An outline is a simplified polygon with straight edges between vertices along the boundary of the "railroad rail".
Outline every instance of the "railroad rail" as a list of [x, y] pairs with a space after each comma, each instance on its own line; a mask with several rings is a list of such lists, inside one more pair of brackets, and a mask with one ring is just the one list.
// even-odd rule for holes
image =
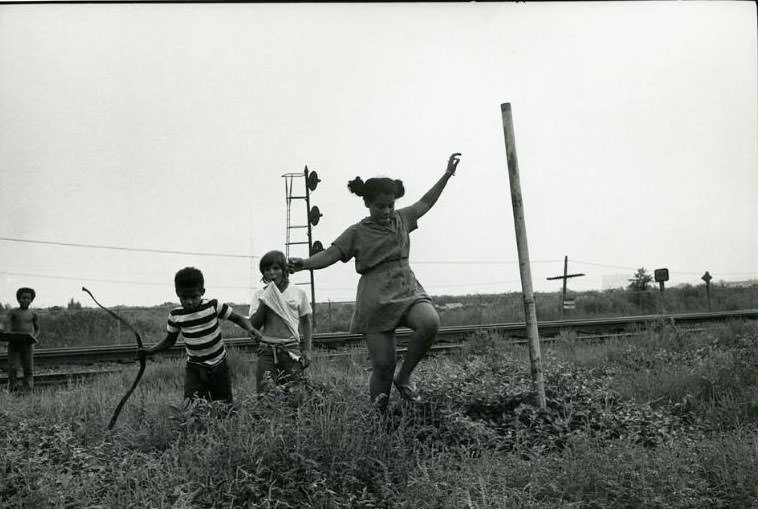
[[[689, 325], [729, 319], [758, 319], [758, 309], [738, 311], [665, 315], [651, 315], [578, 320], [566, 320], [541, 322], [538, 326], [542, 342], [550, 342], [566, 338], [560, 334], [574, 331], [573, 339], [583, 341], [604, 341], [609, 339], [628, 338], [643, 334], [652, 326], [658, 326], [662, 324]], [[41, 356], [48, 365], [76, 364], [83, 361], [88, 364], [107, 362], [130, 363], [135, 361], [135, 345], [114, 345], [71, 348], [39, 349], [34, 356]], [[526, 344], [525, 325], [520, 323], [469, 325], [442, 327], [438, 333], [438, 342], [430, 349], [437, 354], [461, 349], [467, 336], [484, 332], [498, 334], [511, 344]], [[71, 365], [67, 371], [50, 370], [35, 373], [35, 386], [70, 385], [102, 375], [120, 372], [125, 369], [111, 366], [103, 369], [78, 369]], [[322, 350], [320, 356], [331, 358], [353, 355], [355, 351], [346, 351], [341, 347], [353, 345], [362, 339], [362, 335], [346, 333], [322, 333], [314, 335], [314, 344]], [[253, 346], [249, 338], [229, 338], [224, 341], [235, 349], [248, 350]], [[406, 350], [405, 345], [411, 333], [410, 329], [398, 329], [399, 354]], [[183, 345], [177, 344], [168, 353], [180, 356], [183, 352]], [[685, 332], [702, 332], [703, 328], [685, 327]], [[7, 376], [0, 374], [0, 386], [7, 384]], [[6, 357], [0, 355], [0, 365], [5, 365]]]
[[[91, 379], [97, 376], [120, 372], [127, 368], [119, 369], [96, 369], [82, 370], [82, 369], [66, 371], [44, 372], [34, 372], [34, 383], [35, 387], [44, 386], [49, 386], [70, 385]], [[0, 376], [0, 387], [4, 387], [8, 384], [7, 374]], [[19, 384], [21, 380], [22, 373], [19, 373]]]
[[[758, 309], [718, 312], [644, 315], [625, 317], [612, 317], [548, 321], [539, 322], [538, 327], [540, 336], [543, 340], [560, 335], [563, 332], [574, 331], [578, 334], [590, 334], [601, 335], [627, 333], [648, 328], [661, 322], [679, 325], [694, 324], [733, 319], [758, 319]], [[120, 344], [116, 345], [37, 349], [34, 354], [36, 366], [59, 366], [69, 364], [90, 364], [106, 362], [133, 362], [136, 358], [136, 350], [134, 344]], [[474, 334], [487, 332], [515, 341], [526, 337], [526, 328], [523, 322], [440, 327], [437, 337], [437, 349], [443, 349], [446, 345], [459, 342]], [[313, 335], [314, 347], [322, 349], [335, 349], [361, 342], [363, 338], [361, 334], [339, 333], [317, 333]], [[225, 338], [225, 344], [243, 350], [250, 350], [253, 345], [249, 338]], [[400, 328], [397, 332], [398, 343], [401, 347], [405, 345], [411, 333], [409, 329]], [[166, 353], [170, 354], [181, 355], [185, 349], [180, 341]], [[3, 353], [0, 357], [0, 366], [7, 366], [7, 355]]]
[[[59, 371], [54, 370], [35, 373], [35, 386], [71, 385], [88, 380], [100, 375], [129, 371], [127, 367], [117, 369], [98, 369]], [[604, 334], [578, 335], [574, 340], [589, 341], [603, 341], [613, 339], [628, 338], [644, 334], [644, 329], [636, 332], [631, 332]], [[464, 342], [457, 343], [438, 343], [431, 346], [432, 353], [443, 353], [458, 350], [464, 346]], [[324, 352], [320, 355], [328, 359], [353, 355], [355, 350], [348, 351], [344, 349], [331, 349]], [[528, 344], [528, 339], [509, 339], [508, 344]], [[0, 374], [0, 387], [7, 385], [7, 376]], [[560, 337], [541, 338], [542, 343], [560, 340]], [[705, 328], [686, 328], [685, 332], [703, 332]], [[400, 347], [397, 352], [401, 354], [408, 348]]]

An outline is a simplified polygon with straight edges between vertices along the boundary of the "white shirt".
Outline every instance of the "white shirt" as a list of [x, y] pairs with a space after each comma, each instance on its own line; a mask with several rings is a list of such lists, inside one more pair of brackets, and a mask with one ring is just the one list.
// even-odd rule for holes
[[251, 317], [259, 307], [262, 301], [287, 324], [295, 339], [300, 339], [298, 331], [299, 319], [312, 313], [311, 307], [306, 292], [302, 289], [291, 283], [281, 292], [274, 282], [270, 282], [263, 288], [256, 291], [252, 298], [249, 311], [249, 317]]

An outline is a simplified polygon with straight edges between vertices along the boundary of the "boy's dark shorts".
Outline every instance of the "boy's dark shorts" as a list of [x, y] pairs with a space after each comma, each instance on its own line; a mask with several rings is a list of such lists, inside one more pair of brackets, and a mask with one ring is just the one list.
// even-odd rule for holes
[[231, 380], [230, 372], [228, 366], [226, 358], [215, 366], [211, 367], [187, 362], [185, 370], [184, 398], [202, 398], [211, 401], [221, 401], [233, 403]]

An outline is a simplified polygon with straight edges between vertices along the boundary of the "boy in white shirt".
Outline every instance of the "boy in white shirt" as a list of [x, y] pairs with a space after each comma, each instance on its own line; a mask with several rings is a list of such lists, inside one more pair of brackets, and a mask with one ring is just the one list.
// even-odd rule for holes
[[280, 251], [270, 251], [261, 258], [259, 268], [266, 286], [255, 293], [250, 306], [250, 320], [254, 328], [262, 329], [263, 336], [258, 347], [256, 378], [258, 392], [266, 391], [269, 380], [276, 385], [281, 385], [302, 380], [302, 370], [309, 364], [312, 353], [312, 339], [311, 308], [306, 292], [300, 288], [289, 283], [286, 256]]

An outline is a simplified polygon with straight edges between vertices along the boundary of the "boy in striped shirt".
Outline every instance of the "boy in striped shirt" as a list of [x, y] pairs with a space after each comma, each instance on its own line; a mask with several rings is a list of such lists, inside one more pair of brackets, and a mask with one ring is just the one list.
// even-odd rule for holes
[[251, 324], [248, 319], [234, 312], [230, 306], [215, 299], [207, 300], [202, 298], [205, 292], [203, 273], [194, 267], [186, 267], [175, 274], [175, 290], [182, 306], [170, 311], [167, 323], [167, 335], [163, 340], [152, 347], [144, 350], [144, 355], [149, 356], [168, 349], [176, 343], [179, 333], [183, 335], [187, 359], [185, 371], [184, 394], [185, 400], [199, 397], [212, 401], [218, 400], [229, 403], [233, 401], [230, 375], [226, 358], [226, 351], [220, 328], [219, 319], [228, 319], [247, 331], [254, 340], [260, 339], [261, 335]]

